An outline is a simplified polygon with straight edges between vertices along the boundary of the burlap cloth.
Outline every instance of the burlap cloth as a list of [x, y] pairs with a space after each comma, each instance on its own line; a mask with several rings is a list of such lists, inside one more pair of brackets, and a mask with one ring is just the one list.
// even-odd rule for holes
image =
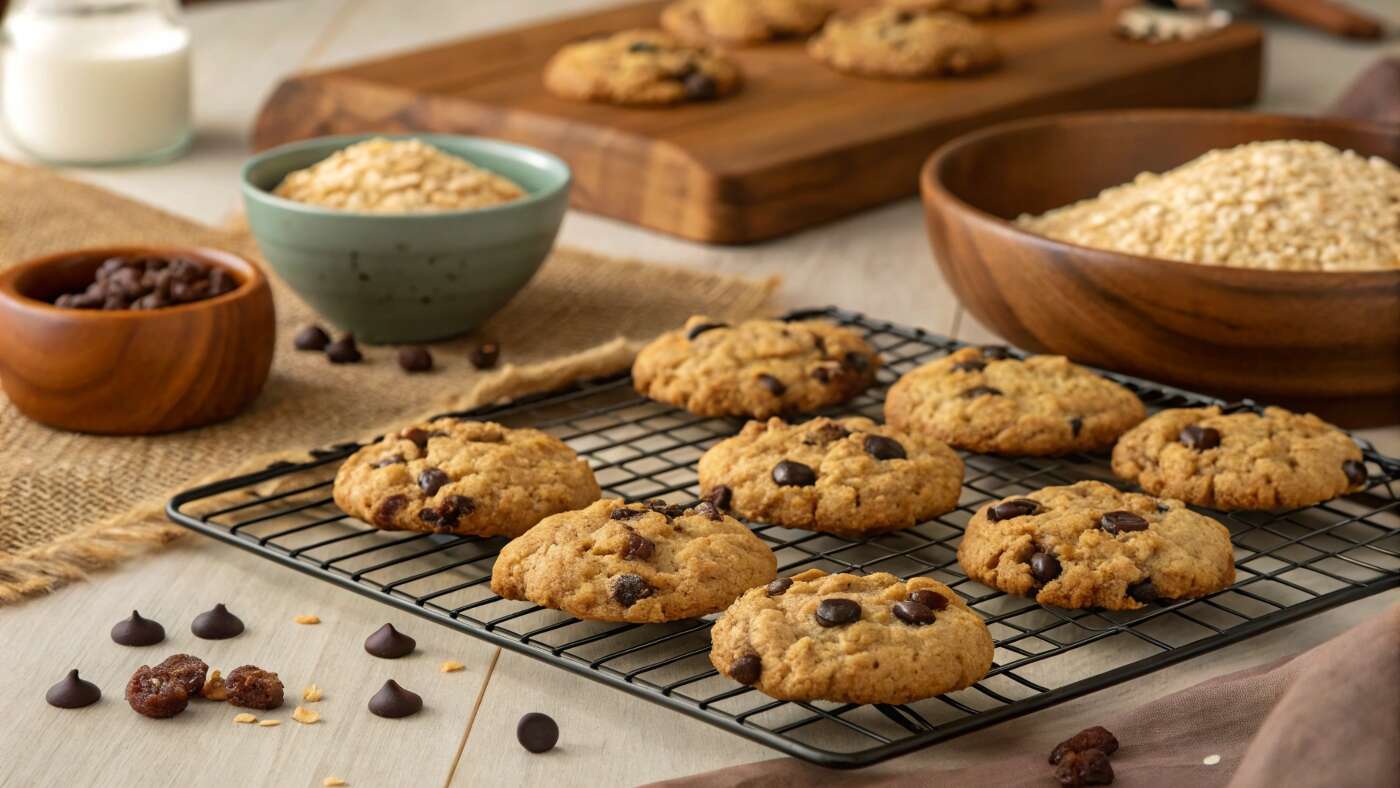
[[[48, 429], [26, 419], [5, 399], [0, 399], [0, 605], [46, 591], [178, 536], [184, 531], [165, 520], [160, 507], [171, 494], [198, 481], [262, 466], [276, 456], [381, 433], [394, 423], [445, 410], [460, 409], [560, 387], [573, 380], [615, 372], [628, 366], [638, 344], [698, 311], [731, 319], [757, 314], [776, 285], [591, 255], [577, 250], [558, 249], [524, 291], [471, 337], [433, 345], [438, 370], [409, 377], [398, 368], [393, 348], [364, 347], [366, 363], [335, 367], [318, 354], [293, 352], [289, 337], [316, 316], [284, 285], [272, 277], [278, 317], [278, 350], [269, 382], [260, 397], [242, 415], [219, 425], [162, 436], [123, 438], [77, 435]], [[256, 258], [256, 249], [247, 234], [202, 226], [93, 187], [60, 178], [50, 172], [0, 161], [0, 268], [44, 253], [88, 245], [147, 243], [213, 246]], [[475, 371], [465, 357], [485, 337], [501, 345], [501, 368], [489, 374]]]

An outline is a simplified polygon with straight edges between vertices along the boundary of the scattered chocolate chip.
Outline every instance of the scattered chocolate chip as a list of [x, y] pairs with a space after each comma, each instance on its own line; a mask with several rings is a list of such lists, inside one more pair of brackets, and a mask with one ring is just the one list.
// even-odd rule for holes
[[1119, 743], [1114, 735], [1102, 726], [1094, 726], [1083, 730], [1057, 745], [1052, 751], [1049, 757], [1049, 764], [1058, 764], [1066, 753], [1084, 751], [1090, 749], [1098, 749], [1106, 755], [1112, 755], [1119, 747]]
[[688, 99], [699, 101], [714, 100], [718, 95], [718, 84], [713, 78], [702, 71], [696, 70], [685, 76], [682, 81], [685, 94]]
[[766, 592], [768, 597], [779, 596], [785, 593], [793, 585], [793, 580], [789, 577], [779, 577], [769, 583], [766, 588]]
[[976, 359], [971, 359], [960, 361], [952, 365], [952, 371], [975, 372], [981, 371], [985, 369], [986, 365], [984, 361]]
[[861, 618], [862, 609], [859, 603], [853, 600], [841, 598], [830, 598], [821, 600], [815, 612], [815, 618], [822, 627], [833, 627], [853, 623]]
[[687, 332], [687, 339], [692, 341], [702, 334], [712, 330], [729, 327], [728, 324], [720, 322], [707, 322], [696, 325]]
[[277, 674], [252, 665], [242, 665], [231, 671], [225, 679], [225, 690], [228, 696], [227, 700], [231, 705], [262, 710], [270, 710], [280, 707], [284, 700], [284, 686]]
[[93, 683], [80, 678], [78, 669], [73, 669], [61, 680], [48, 689], [45, 696], [46, 702], [55, 707], [71, 709], [84, 707], [95, 703], [101, 698], [101, 689]]
[[610, 585], [610, 593], [614, 600], [624, 607], [630, 607], [641, 599], [651, 596], [654, 592], [652, 586], [644, 579], [637, 574], [621, 574], [614, 578]]
[[645, 516], [649, 510], [641, 509], [635, 509], [626, 506], [615, 509], [609, 517], [614, 520], [623, 521], [635, 519]]
[[1346, 477], [1351, 487], [1362, 487], [1368, 482], [1368, 473], [1363, 462], [1352, 460], [1347, 460], [1342, 463], [1342, 470]]
[[769, 374], [763, 373], [758, 376], [758, 383], [771, 394], [776, 397], [781, 397], [786, 393], [787, 388], [783, 382], [777, 378]]
[[219, 603], [212, 609], [196, 616], [191, 625], [191, 631], [196, 637], [214, 640], [232, 638], [242, 633], [245, 627], [242, 621], [228, 610], [223, 603]]
[[126, 687], [125, 698], [132, 709], [138, 713], [151, 718], [170, 718], [185, 710], [189, 700], [189, 694], [184, 684], [166, 672], [143, 665], [134, 672]]
[[985, 385], [972, 387], [962, 392], [961, 397], [968, 399], [973, 399], [985, 396], [999, 396], [1004, 393], [997, 388]]
[[386, 623], [368, 637], [364, 643], [364, 650], [373, 656], [385, 659], [396, 659], [406, 656], [414, 651], [416, 647], [415, 639], [398, 631], [391, 623]]
[[398, 352], [398, 363], [403, 371], [413, 373], [430, 371], [433, 367], [433, 358], [430, 351], [426, 347], [418, 346], [400, 348]]
[[371, 463], [370, 467], [373, 469], [381, 469], [392, 465], [405, 464], [405, 458], [400, 454], [395, 453], [382, 458]]
[[327, 359], [333, 364], [359, 363], [363, 357], [352, 334], [348, 334], [330, 343], [324, 349]]
[[761, 675], [762, 667], [761, 659], [757, 655], [749, 654], [738, 657], [732, 662], [729, 669], [730, 677], [741, 684], [752, 685], [758, 681]]
[[1099, 524], [1102, 529], [1110, 534], [1116, 535], [1120, 533], [1142, 531], [1148, 529], [1149, 525], [1148, 521], [1135, 513], [1124, 511], [1111, 511], [1101, 516]]
[[732, 489], [725, 485], [718, 485], [705, 495], [705, 499], [714, 505], [721, 511], [727, 511], [731, 508], [733, 494]]
[[208, 665], [200, 659], [187, 654], [177, 654], [171, 656], [156, 666], [155, 670], [164, 671], [184, 686], [189, 697], [198, 697], [201, 693], [207, 677]]
[[916, 602], [934, 611], [939, 611], [948, 607], [950, 601], [944, 596], [934, 591], [926, 589], [920, 589], [910, 592], [907, 596], [908, 600]]
[[717, 522], [722, 520], [724, 515], [719, 508], [709, 501], [705, 500], [698, 503], [695, 508], [695, 514], [704, 516], [713, 521]]
[[907, 459], [907, 453], [903, 446], [896, 440], [883, 436], [871, 434], [865, 437], [863, 445], [867, 454], [879, 460]]
[[906, 600], [896, 603], [893, 607], [893, 613], [895, 617], [908, 624], [918, 626], [932, 624], [935, 619], [934, 611], [928, 607], [918, 602], [910, 600]]
[[1199, 451], [1211, 449], [1220, 446], [1221, 434], [1216, 429], [1209, 427], [1202, 427], [1196, 424], [1191, 424], [1182, 429], [1178, 436], [1178, 441], [1188, 448]]
[[120, 645], [129, 646], [148, 646], [160, 643], [165, 639], [165, 632], [163, 626], [157, 622], [143, 617], [134, 609], [130, 617], [121, 621], [114, 625], [110, 633], [113, 641]]
[[633, 531], [629, 531], [626, 544], [622, 553], [622, 558], [630, 560], [649, 560], [655, 553], [655, 544], [650, 540]]
[[1033, 577], [1042, 584], [1050, 582], [1058, 577], [1062, 570], [1061, 564], [1055, 556], [1046, 552], [1035, 552], [1030, 556], [1029, 565]]
[[1127, 589], [1127, 595], [1131, 598], [1142, 603], [1147, 604], [1155, 601], [1158, 597], [1155, 586], [1150, 578], [1131, 585]]
[[1107, 755], [1098, 749], [1090, 749], [1080, 752], [1071, 752], [1066, 754], [1054, 771], [1054, 776], [1061, 786], [1070, 787], [1111, 784], [1114, 780], [1114, 774]]
[[324, 350], [331, 340], [326, 331], [317, 325], [309, 325], [300, 330], [295, 336], [293, 341], [295, 349], [303, 351], [319, 351]]
[[499, 358], [500, 348], [498, 344], [493, 342], [485, 342], [471, 351], [468, 357], [470, 363], [478, 370], [485, 370], [494, 368]]
[[855, 351], [847, 351], [844, 355], [842, 361], [843, 364], [859, 372], [863, 372], [869, 368], [870, 364], [870, 360], [865, 354]]
[[408, 498], [401, 494], [395, 494], [384, 499], [374, 511], [372, 518], [375, 525], [385, 528], [393, 526], [398, 513], [404, 509], [408, 502]]
[[1033, 500], [1027, 499], [1013, 499], [991, 506], [987, 511], [987, 516], [990, 521], [997, 522], [1038, 513], [1041, 509], [1040, 504]]
[[557, 743], [559, 736], [559, 729], [557, 723], [547, 715], [535, 711], [522, 716], [517, 724], [517, 739], [523, 748], [532, 753], [543, 753], [553, 748]]
[[1011, 357], [1010, 351], [1006, 346], [1000, 345], [988, 345], [980, 347], [980, 352], [985, 359], [994, 360], [1005, 360]]
[[1069, 425], [1071, 432], [1072, 438], [1077, 438], [1081, 433], [1083, 426], [1083, 419], [1079, 417], [1072, 417], [1069, 421]]
[[450, 479], [446, 473], [438, 468], [427, 468], [418, 475], [417, 482], [424, 495], [432, 497], [445, 485], [449, 483]]
[[780, 486], [810, 486], [816, 484], [816, 473], [811, 467], [799, 462], [787, 460], [783, 460], [775, 465], [771, 474], [773, 481]]
[[391, 678], [372, 697], [368, 704], [369, 711], [377, 716], [385, 718], [401, 718], [410, 716], [421, 711], [423, 704], [421, 696], [402, 687]]

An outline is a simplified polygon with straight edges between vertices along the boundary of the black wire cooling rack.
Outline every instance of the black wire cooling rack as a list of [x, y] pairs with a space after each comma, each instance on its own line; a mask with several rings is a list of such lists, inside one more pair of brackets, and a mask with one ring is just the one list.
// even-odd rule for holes
[[[1286, 512], [1209, 513], [1229, 526], [1235, 547], [1237, 583], [1207, 598], [1155, 605], [1133, 612], [1053, 609], [969, 581], [956, 564], [956, 544], [973, 512], [992, 499], [1085, 479], [1114, 482], [1105, 457], [1011, 458], [964, 454], [967, 468], [959, 509], [917, 527], [860, 541], [754, 523], [751, 528], [777, 553], [780, 575], [811, 569], [932, 576], [955, 589], [988, 623], [997, 645], [994, 667], [984, 679], [966, 690], [900, 706], [777, 701], [716, 674], [708, 660], [710, 618], [656, 625], [585, 622], [532, 604], [502, 600], [489, 590], [491, 567], [503, 540], [378, 531], [340, 512], [331, 499], [334, 470], [361, 444], [348, 443], [313, 452], [306, 463], [286, 463], [179, 494], [168, 505], [168, 516], [185, 526], [417, 615], [645, 698], [801, 759], [836, 768], [865, 766], [1096, 691], [1304, 617], [1400, 584], [1400, 462], [1363, 443], [1369, 480], [1364, 491], [1317, 506]], [[606, 496], [693, 501], [698, 493], [695, 465], [705, 449], [741, 428], [742, 420], [700, 417], [637, 397], [626, 375], [581, 384], [566, 391], [454, 415], [539, 427], [561, 438], [591, 463]], [[857, 414], [879, 419], [885, 390], [900, 374], [963, 345], [941, 337], [829, 307], [788, 316], [824, 318], [862, 330], [887, 361], [876, 388], [830, 414]], [[1107, 374], [1136, 392], [1151, 409], [1224, 404], [1208, 397], [1134, 378]]]

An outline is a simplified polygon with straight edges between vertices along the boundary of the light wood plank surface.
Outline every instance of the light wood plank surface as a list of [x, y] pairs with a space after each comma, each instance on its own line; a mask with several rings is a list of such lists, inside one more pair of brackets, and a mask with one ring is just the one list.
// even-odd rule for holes
[[[190, 538], [175, 548], [38, 600], [0, 610], [0, 626], [11, 668], [0, 675], [0, 692], [13, 701], [6, 736], [0, 736], [0, 785], [316, 785], [331, 773], [358, 785], [623, 785], [762, 759], [771, 751], [607, 687], [492, 647], [206, 539]], [[72, 174], [198, 220], [219, 223], [237, 206], [236, 171], [246, 154], [246, 132], [258, 105], [280, 76], [297, 68], [326, 66], [610, 3], [606, 0], [263, 0], [200, 6], [188, 15], [195, 33], [198, 141], [186, 157], [165, 167], [74, 170]], [[705, 270], [784, 278], [777, 307], [834, 303], [978, 342], [994, 338], [960, 311], [930, 258], [917, 202], [908, 200], [766, 245], [733, 249], [698, 246], [577, 212], [567, 218], [561, 241], [608, 253], [652, 259]], [[1294, 653], [1400, 601], [1400, 593], [1390, 591], [1124, 685], [879, 767], [887, 773], [908, 762], [962, 764], [1010, 747], [1042, 748], [1067, 730], [1099, 721], [1103, 715], [1224, 672]], [[288, 719], [291, 704], [278, 713], [284, 724], [271, 730], [233, 725], [233, 709], [201, 703], [174, 721], [147, 721], [126, 710], [121, 691], [133, 667], [184, 649], [205, 657], [225, 671], [246, 660], [279, 671], [293, 693], [312, 680], [326, 688], [322, 723], [305, 729]], [[1398, 46], [1348, 44], [1272, 23], [1264, 108], [1304, 112], [1319, 110], [1369, 60]], [[43, 704], [41, 691], [73, 665], [102, 685], [105, 699], [85, 712], [59, 712]], [[424, 695], [429, 711], [410, 720], [382, 721], [363, 710], [369, 694], [390, 675]], [[170, 637], [164, 645], [140, 650], [115, 647], [105, 633], [134, 606], [164, 622]], [[189, 619], [216, 601], [228, 601], [251, 628], [236, 640], [210, 644], [188, 635]], [[515, 722], [526, 711], [546, 711], [561, 723], [561, 746], [545, 756], [530, 756], [513, 743]], [[387, 664], [362, 653], [363, 637], [389, 619], [419, 639], [419, 655]], [[1400, 453], [1400, 427], [1366, 432], [1390, 453]], [[437, 664], [451, 657], [468, 665], [463, 673], [438, 674]], [[291, 618], [310, 611], [324, 620], [318, 627], [298, 627]], [[1390, 0], [1365, 0], [1374, 11], [1391, 9]], [[0, 155], [17, 155], [0, 141]]]

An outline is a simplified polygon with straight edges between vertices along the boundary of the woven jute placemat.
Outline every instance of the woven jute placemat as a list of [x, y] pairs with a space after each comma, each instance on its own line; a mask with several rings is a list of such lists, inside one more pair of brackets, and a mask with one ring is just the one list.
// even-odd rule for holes
[[[608, 374], [626, 368], [640, 343], [697, 312], [734, 320], [759, 313], [776, 285], [599, 256], [559, 248], [525, 290], [472, 336], [432, 345], [438, 369], [428, 374], [408, 376], [398, 368], [394, 348], [364, 347], [364, 364], [332, 366], [320, 354], [294, 352], [290, 336], [317, 317], [283, 284], [272, 275], [278, 318], [278, 352], [267, 387], [246, 412], [227, 422], [200, 429], [152, 437], [104, 437], [58, 432], [30, 421], [0, 397], [0, 605], [47, 591], [177, 537], [184, 531], [163, 518], [162, 505], [172, 493], [196, 483], [259, 467], [281, 455], [305, 456], [306, 449], [379, 434], [397, 423], [446, 410], [458, 410], [561, 387], [575, 380]], [[211, 246], [257, 258], [256, 246], [244, 232], [200, 225], [44, 170], [0, 161], [0, 268], [42, 254], [78, 247], [128, 243]], [[503, 348], [498, 370], [477, 372], [466, 359], [470, 350], [487, 338]]]

